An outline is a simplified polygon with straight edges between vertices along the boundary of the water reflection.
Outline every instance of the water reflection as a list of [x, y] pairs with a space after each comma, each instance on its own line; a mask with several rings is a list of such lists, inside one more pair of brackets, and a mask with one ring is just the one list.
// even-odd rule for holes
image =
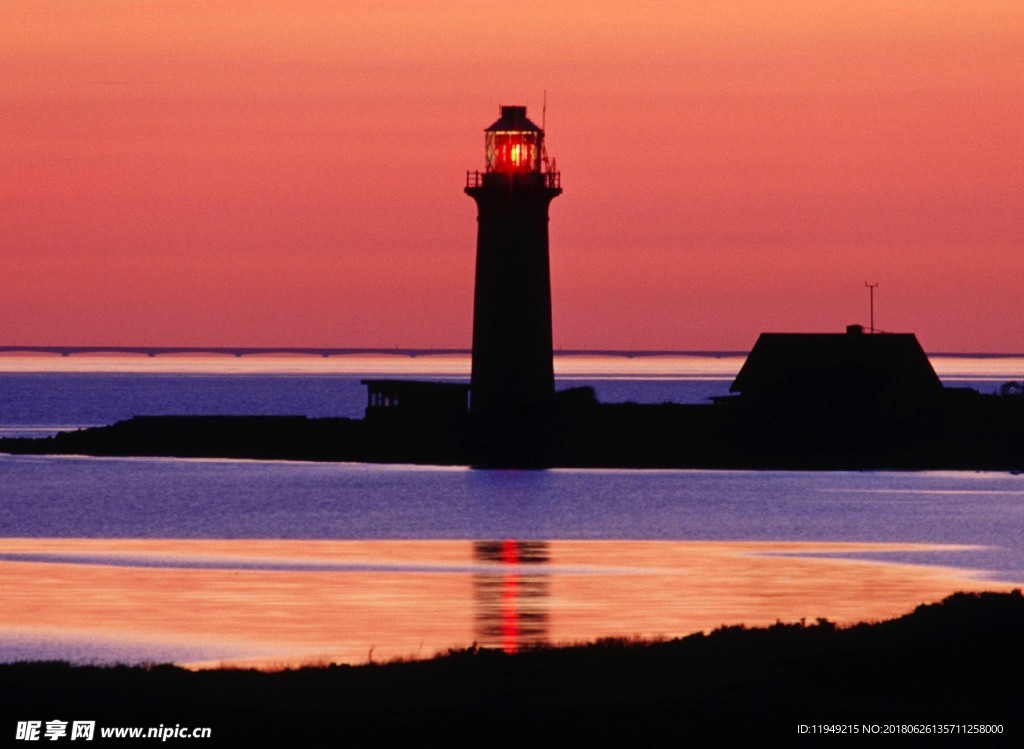
[[508, 539], [500, 541], [478, 541], [473, 544], [474, 561], [495, 565], [495, 569], [477, 573], [474, 577], [474, 623], [477, 643], [484, 647], [500, 648], [507, 653], [515, 653], [523, 647], [547, 642], [548, 638], [550, 583], [549, 575], [545, 568], [549, 560], [549, 544], [545, 541], [519, 541]]
[[[882, 543], [445, 540], [287, 540], [0, 538], [0, 661], [42, 657], [129, 660], [140, 657], [169, 658], [181, 663], [265, 668], [427, 656], [473, 643], [512, 652], [540, 643], [580, 642], [605, 637], [660, 637], [686, 634], [727, 624], [757, 626], [822, 617], [841, 623], [889, 618], [959, 590], [1008, 590], [1015, 585], [973, 578], [968, 571], [946, 567], [884, 563], [877, 555], [963, 554], [965, 547]], [[835, 558], [867, 554], [873, 559]]]

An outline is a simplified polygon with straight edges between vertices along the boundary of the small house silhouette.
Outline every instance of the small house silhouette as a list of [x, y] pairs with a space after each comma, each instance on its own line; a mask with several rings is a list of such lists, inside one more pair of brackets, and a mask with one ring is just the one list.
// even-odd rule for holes
[[799, 333], [762, 333], [731, 386], [729, 391], [741, 394], [740, 402], [754, 406], [807, 410], [850, 411], [874, 410], [931, 403], [942, 395], [943, 386], [914, 334], [865, 333], [860, 325], [850, 325], [845, 334]]

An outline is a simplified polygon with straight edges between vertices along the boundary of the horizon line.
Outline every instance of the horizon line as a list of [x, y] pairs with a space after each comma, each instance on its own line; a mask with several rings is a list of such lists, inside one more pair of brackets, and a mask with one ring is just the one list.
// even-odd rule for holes
[[[338, 356], [385, 355], [413, 358], [424, 356], [471, 356], [472, 350], [468, 348], [437, 347], [322, 347], [282, 346], [144, 346], [72, 345], [0, 345], [0, 355], [24, 353], [33, 354], [49, 354], [65, 357], [95, 354], [127, 354], [152, 357], [180, 354], [199, 354], [241, 357], [267, 355], [288, 355], [329, 357]], [[623, 358], [685, 356], [720, 358], [749, 355], [749, 350], [677, 349], [632, 349], [562, 348], [553, 351], [555, 356], [605, 356]], [[1024, 357], [1024, 352], [925, 352], [929, 356], [989, 358], [1009, 358]]]

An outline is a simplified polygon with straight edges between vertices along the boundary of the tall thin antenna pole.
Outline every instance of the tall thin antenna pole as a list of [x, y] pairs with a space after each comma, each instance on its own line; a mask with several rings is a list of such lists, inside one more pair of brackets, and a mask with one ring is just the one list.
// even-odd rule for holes
[[869, 288], [870, 306], [870, 318], [869, 333], [875, 333], [874, 318], [874, 290], [879, 286], [878, 282], [872, 283], [865, 282], [865, 286]]
[[543, 90], [542, 111], [542, 121], [541, 134], [542, 138], [541, 145], [540, 158], [543, 169], [548, 172], [553, 171], [552, 165], [549, 163], [545, 144], [543, 138], [546, 134], [546, 89]]

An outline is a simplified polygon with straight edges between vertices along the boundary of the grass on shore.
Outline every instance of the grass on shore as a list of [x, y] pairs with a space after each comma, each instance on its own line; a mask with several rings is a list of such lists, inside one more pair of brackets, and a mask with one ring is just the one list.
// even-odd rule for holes
[[1021, 735], [1022, 719], [1019, 684], [1024, 665], [1024, 599], [1019, 590], [1008, 593], [957, 594], [892, 621], [841, 628], [823, 620], [808, 624], [777, 624], [768, 628], [723, 627], [709, 634], [651, 643], [610, 640], [579, 646], [534, 649], [515, 655], [477, 648], [454, 651], [430, 660], [361, 665], [312, 667], [271, 673], [239, 670], [189, 671], [170, 665], [97, 667], [48, 662], [0, 665], [0, 736], [13, 737], [17, 720], [95, 720], [98, 726], [210, 726], [214, 737], [203, 745], [323, 745], [520, 744], [559, 740], [661, 743], [693, 737], [716, 742], [727, 737], [798, 739], [797, 724], [967, 725], [1002, 724], [1002, 739]]

